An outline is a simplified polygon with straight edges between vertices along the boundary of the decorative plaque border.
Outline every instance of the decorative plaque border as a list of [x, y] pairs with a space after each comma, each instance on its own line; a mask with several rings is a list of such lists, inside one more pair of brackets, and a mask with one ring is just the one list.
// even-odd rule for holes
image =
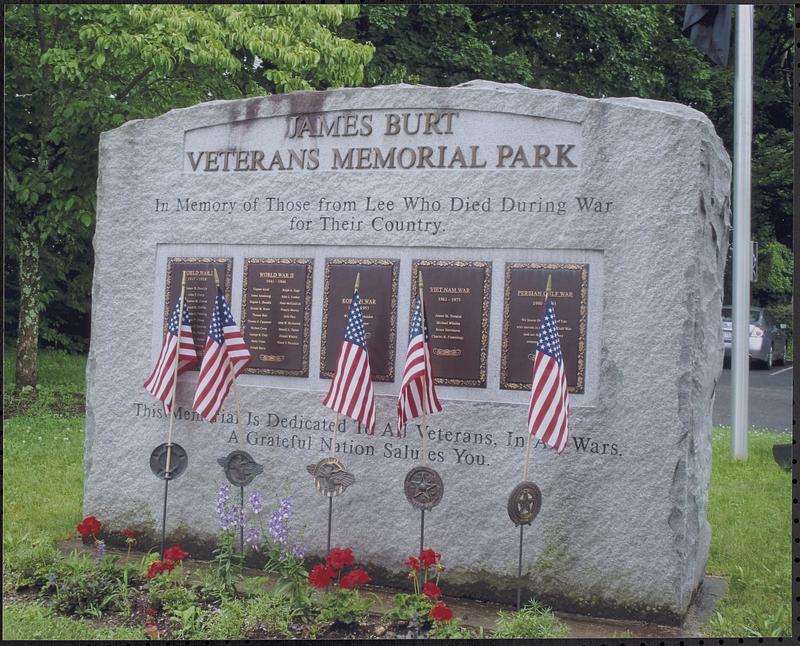
[[587, 313], [588, 295], [588, 281], [589, 263], [537, 263], [507, 262], [505, 268], [504, 303], [501, 358], [500, 388], [511, 390], [530, 390], [532, 383], [509, 382], [507, 372], [508, 343], [509, 335], [509, 314], [511, 295], [510, 287], [511, 283], [511, 270], [518, 269], [571, 270], [580, 272], [581, 290], [580, 294], [577, 367], [576, 385], [569, 387], [569, 393], [583, 394], [585, 389], [585, 368]]
[[304, 308], [304, 319], [302, 343], [302, 368], [298, 370], [259, 368], [246, 368], [244, 372], [248, 374], [300, 377], [309, 377], [309, 369], [310, 328], [311, 316], [314, 258], [244, 258], [243, 285], [240, 325], [244, 333], [246, 319], [249, 269], [251, 265], [260, 264], [306, 264], [306, 292]]
[[392, 268], [391, 292], [389, 317], [390, 321], [389, 347], [387, 356], [388, 370], [388, 375], [378, 375], [372, 373], [372, 381], [385, 382], [395, 382], [395, 362], [397, 327], [397, 309], [400, 259], [352, 258], [326, 258], [324, 276], [323, 303], [321, 331], [320, 366], [320, 377], [332, 379], [335, 373], [331, 371], [324, 371], [327, 355], [327, 327], [330, 286], [330, 267], [336, 265], [350, 265], [387, 266]]
[[219, 257], [215, 258], [207, 257], [167, 257], [165, 293], [164, 298], [164, 311], [162, 333], [166, 334], [168, 322], [171, 315], [174, 302], [170, 303], [170, 297], [172, 278], [172, 268], [174, 264], [181, 263], [195, 263], [202, 264], [221, 263], [226, 265], [225, 279], [223, 287], [223, 292], [229, 305], [232, 297], [233, 257]]
[[414, 300], [416, 296], [418, 280], [419, 267], [478, 267], [484, 269], [484, 277], [481, 310], [481, 335], [480, 344], [479, 379], [440, 378], [435, 376], [433, 381], [438, 385], [445, 385], [486, 388], [487, 384], [487, 365], [491, 284], [492, 262], [479, 260], [443, 260], [415, 259], [412, 263], [412, 277], [409, 316], [409, 330], [414, 309]]

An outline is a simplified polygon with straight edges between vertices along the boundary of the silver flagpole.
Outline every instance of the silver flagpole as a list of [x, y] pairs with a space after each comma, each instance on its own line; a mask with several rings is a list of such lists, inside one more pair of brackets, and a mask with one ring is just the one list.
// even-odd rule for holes
[[734, 184], [733, 217], [734, 242], [733, 246], [732, 303], [733, 327], [731, 365], [733, 387], [732, 406], [732, 455], [734, 459], [747, 460], [748, 431], [749, 327], [751, 261], [750, 243], [751, 231], [751, 166], [752, 110], [753, 24], [753, 5], [739, 5], [736, 9], [735, 47], [736, 51], [734, 110]]

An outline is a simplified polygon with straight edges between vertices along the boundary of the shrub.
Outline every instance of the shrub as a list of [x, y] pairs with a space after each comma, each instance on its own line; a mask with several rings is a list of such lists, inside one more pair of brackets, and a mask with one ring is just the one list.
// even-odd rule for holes
[[157, 577], [148, 584], [150, 600], [154, 608], [163, 610], [167, 615], [175, 615], [199, 603], [199, 597], [195, 591], [187, 587], [171, 575]]
[[308, 608], [298, 608], [293, 605], [290, 597], [280, 593], [266, 593], [248, 600], [245, 606], [244, 621], [244, 631], [249, 632], [261, 629], [286, 637], [293, 637], [291, 626], [294, 619], [302, 615]]
[[206, 625], [203, 638], [211, 640], [232, 640], [241, 639], [244, 633], [244, 602], [237, 600], [223, 600], [218, 611], [209, 616]]
[[561, 638], [566, 636], [568, 631], [567, 626], [557, 619], [551, 609], [546, 607], [534, 600], [530, 600], [521, 610], [514, 612], [499, 611], [494, 634], [495, 638]]
[[225, 531], [220, 534], [217, 548], [213, 551], [213, 558], [209, 565], [207, 573], [203, 580], [202, 591], [209, 598], [220, 602], [226, 599], [233, 599], [236, 595], [236, 585], [241, 577], [242, 556], [237, 550], [235, 536], [230, 532]]
[[102, 615], [103, 610], [108, 606], [115, 607], [118, 600], [118, 591], [125, 583], [127, 571], [116, 564], [116, 558], [108, 557], [98, 559], [84, 555], [79, 556], [73, 551], [70, 556], [58, 563], [48, 575], [47, 583], [40, 593], [45, 596], [52, 595], [50, 602], [53, 608], [64, 614], [72, 614], [96, 617]]
[[41, 586], [47, 584], [48, 576], [58, 565], [63, 558], [53, 544], [49, 537], [41, 536], [35, 539], [31, 539], [26, 536], [16, 541], [10, 536], [4, 539], [3, 552], [3, 567], [4, 579], [8, 585], [18, 589], [30, 586]]
[[461, 626], [459, 619], [455, 617], [447, 621], [434, 621], [428, 635], [429, 639], [469, 639], [475, 637], [472, 631], [465, 627]]

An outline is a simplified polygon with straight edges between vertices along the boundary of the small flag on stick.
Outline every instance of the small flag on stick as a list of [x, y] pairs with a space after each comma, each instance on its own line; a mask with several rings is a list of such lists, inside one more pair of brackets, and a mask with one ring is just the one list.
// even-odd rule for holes
[[[163, 402], [167, 414], [171, 413], [175, 389], [175, 379], [198, 361], [194, 345], [188, 310], [182, 303], [183, 299], [180, 295], [175, 303], [172, 314], [169, 320], [162, 348], [154, 370], [144, 384], [145, 389], [158, 399]], [[180, 333], [178, 323], [181, 318]]]
[[418, 290], [411, 324], [406, 361], [397, 405], [398, 417], [398, 430], [402, 429], [408, 421], [426, 414], [431, 414], [442, 411], [442, 407], [437, 397], [432, 370], [428, 328], [423, 316], [423, 307], [421, 299], [420, 290]]
[[344, 334], [344, 338], [338, 355], [335, 374], [329, 390], [323, 401], [324, 405], [336, 412], [345, 415], [366, 426], [368, 433], [375, 433], [375, 404], [369, 360], [358, 286], [359, 281], [357, 277]]
[[569, 416], [568, 387], [556, 324], [553, 301], [550, 297], [548, 285], [540, 330], [534, 360], [531, 395], [528, 419], [529, 432], [536, 438], [557, 449], [559, 454], [566, 447], [569, 430], [568, 420]]
[[220, 287], [217, 285], [217, 294], [211, 320], [198, 382], [192, 408], [208, 421], [214, 422], [234, 380], [247, 366], [251, 360], [251, 356]]

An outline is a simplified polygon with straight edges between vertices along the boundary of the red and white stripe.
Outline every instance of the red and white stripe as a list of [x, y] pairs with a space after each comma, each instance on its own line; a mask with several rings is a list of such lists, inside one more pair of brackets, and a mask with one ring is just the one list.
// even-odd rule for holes
[[402, 429], [407, 422], [424, 414], [431, 414], [442, 411], [442, 407], [437, 397], [432, 369], [429, 344], [424, 341], [424, 332], [412, 338], [409, 343], [399, 398], [397, 403], [398, 421], [398, 430]]
[[210, 335], [207, 339], [199, 377], [192, 408], [208, 421], [213, 422], [227, 397], [234, 379], [247, 367], [252, 359], [237, 324], [223, 327], [224, 343], [219, 344]]
[[172, 411], [174, 384], [176, 377], [176, 351], [178, 352], [177, 375], [182, 374], [198, 361], [190, 326], [180, 325], [180, 346], [178, 350], [178, 337], [168, 330], [165, 334], [164, 342], [154, 370], [144, 384], [145, 389], [164, 403], [165, 410], [168, 415]]
[[363, 424], [369, 433], [374, 433], [375, 427], [375, 402], [369, 360], [367, 351], [358, 344], [343, 340], [338, 356], [335, 375], [328, 392], [323, 401], [323, 405], [337, 412], [347, 416]]
[[528, 424], [529, 432], [549, 446], [555, 447], [558, 453], [562, 452], [567, 445], [569, 408], [567, 379], [562, 363], [558, 362], [553, 356], [537, 350], [534, 361], [530, 406], [528, 416]]

